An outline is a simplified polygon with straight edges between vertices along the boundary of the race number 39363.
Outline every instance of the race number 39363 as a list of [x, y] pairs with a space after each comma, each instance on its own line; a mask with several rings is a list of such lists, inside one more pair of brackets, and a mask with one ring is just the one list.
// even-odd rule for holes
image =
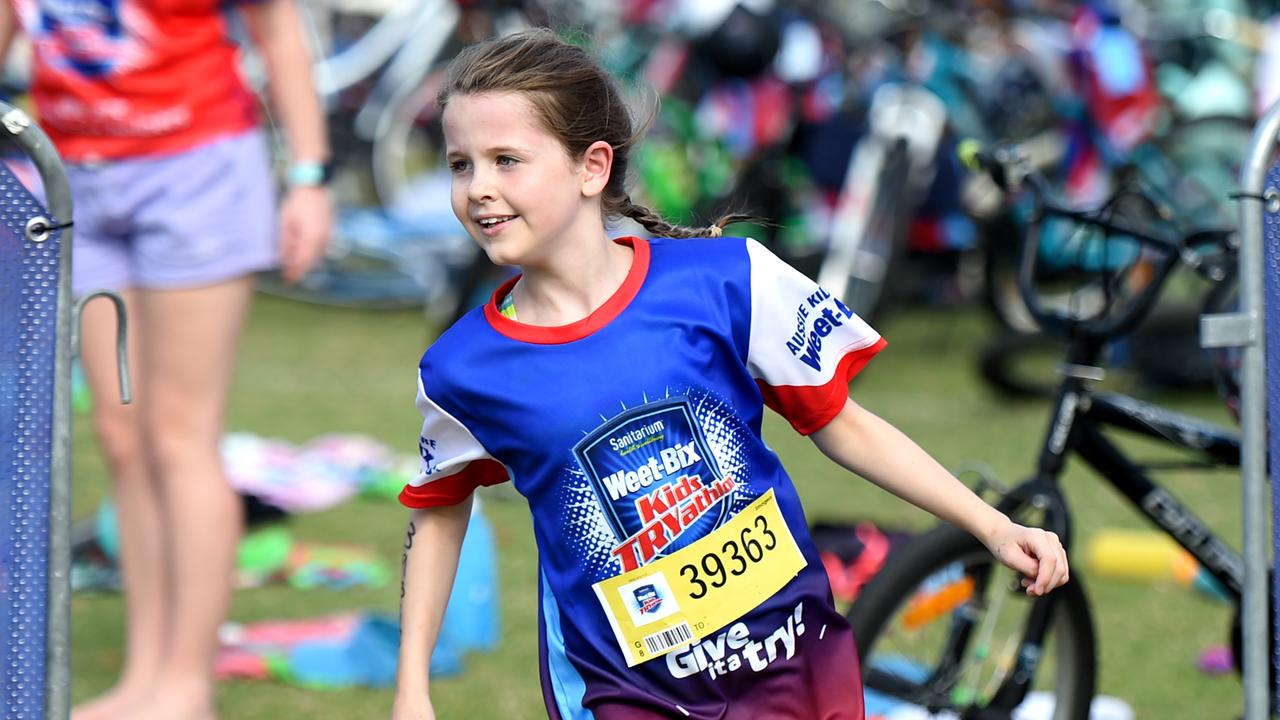
[[769, 490], [717, 529], [672, 554], [657, 559], [647, 565], [597, 583], [593, 587], [602, 606], [608, 616], [616, 638], [630, 667], [698, 640], [738, 620], [782, 588], [802, 570], [806, 563], [781, 511], [773, 490]]
[[741, 577], [765, 559], [765, 554], [778, 548], [778, 538], [769, 525], [768, 513], [756, 513], [735, 537], [731, 537], [723, 541], [718, 548], [714, 548], [682, 566], [679, 571], [680, 576], [686, 579], [689, 585], [688, 596], [695, 600], [705, 597], [710, 590], [724, 587], [732, 582], [733, 578]]

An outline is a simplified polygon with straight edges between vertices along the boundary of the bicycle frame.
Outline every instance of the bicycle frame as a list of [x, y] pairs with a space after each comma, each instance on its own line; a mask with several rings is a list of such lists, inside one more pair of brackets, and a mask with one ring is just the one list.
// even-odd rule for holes
[[[1136, 509], [1188, 551], [1222, 586], [1237, 608], [1243, 599], [1244, 561], [1202, 521], [1146, 472], [1154, 466], [1135, 463], [1106, 433], [1107, 429], [1126, 430], [1199, 455], [1199, 461], [1182, 466], [1240, 467], [1242, 442], [1236, 432], [1117, 393], [1095, 392], [1095, 385], [1105, 377], [1102, 364], [1108, 341], [1131, 330], [1151, 309], [1175, 264], [1184, 263], [1211, 277], [1211, 267], [1189, 249], [1200, 239], [1197, 233], [1174, 240], [1114, 224], [1104, 213], [1078, 211], [1052, 203], [1043, 177], [1026, 170], [1025, 158], [1003, 157], [998, 153], [975, 153], [974, 160], [1003, 188], [1028, 187], [1038, 203], [1035, 224], [1050, 215], [1072, 219], [1111, 236], [1127, 237], [1163, 254], [1153, 267], [1153, 275], [1121, 310], [1080, 317], [1050, 311], [1040, 304], [1033, 288], [1039, 238], [1030, 238], [1022, 251], [1018, 276], [1019, 291], [1041, 328], [1064, 330], [1067, 342], [1064, 364], [1033, 477], [1001, 496], [996, 507], [1013, 518], [1029, 507], [1043, 511], [1042, 527], [1058, 533], [1064, 546], [1071, 548], [1070, 510], [1059, 483], [1068, 456], [1075, 454], [1134, 505]], [[1058, 592], [1032, 602], [1018, 653], [1009, 672], [985, 707], [969, 706], [962, 716], [971, 719], [1009, 714], [1025, 697], [1040, 660]], [[961, 661], [973, 621], [959, 615], [953, 617], [945, 669]], [[980, 607], [990, 591], [991, 563], [974, 573], [976, 602]]]
[[[1092, 386], [1103, 377], [1098, 363], [1106, 346], [1104, 338], [1083, 336], [1069, 340], [1064, 376], [1056, 395], [1034, 477], [1011, 490], [998, 503], [999, 510], [1011, 515], [1029, 506], [1045, 510], [1045, 526], [1061, 535], [1064, 546], [1070, 547], [1071, 522], [1067, 504], [1058, 483], [1068, 456], [1074, 453], [1133, 504], [1136, 509], [1188, 551], [1223, 587], [1234, 604], [1241, 602], [1244, 573], [1243, 559], [1200, 519], [1150, 476], [1145, 467], [1134, 461], [1104, 433], [1105, 428], [1127, 430], [1200, 455], [1200, 465], [1215, 467], [1239, 467], [1241, 442], [1238, 433], [1119, 393], [1095, 392]], [[1032, 605], [1016, 667], [993, 696], [988, 708], [1011, 710], [1027, 695], [1051, 618], [1054, 598], [1051, 594]], [[963, 634], [956, 639], [956, 648], [965, 642]], [[976, 578], [984, 587], [986, 578]]]
[[[369, 30], [348, 47], [332, 57], [323, 56], [327, 42], [322, 36], [322, 19], [328, 8], [314, 4], [304, 4], [303, 9], [308, 19], [309, 38], [313, 46], [322, 56], [316, 60], [313, 69], [317, 90], [324, 97], [330, 97], [373, 75], [403, 47], [414, 43], [415, 36], [425, 29], [425, 24], [448, 10], [457, 11], [452, 3], [439, 0], [397, 0], [390, 5]], [[371, 15], [377, 15], [380, 8], [370, 7]]]
[[1056, 483], [1067, 453], [1076, 453], [1104, 480], [1130, 501], [1137, 510], [1181, 545], [1226, 589], [1233, 602], [1240, 602], [1244, 576], [1243, 558], [1215, 534], [1202, 520], [1151, 477], [1142, 465], [1133, 461], [1103, 431], [1108, 428], [1125, 430], [1198, 454], [1204, 466], [1239, 467], [1241, 438], [1231, 430], [1121, 394], [1092, 392], [1092, 379], [1080, 375], [1066, 377], [1055, 403], [1054, 420], [1043, 445], [1037, 477]]

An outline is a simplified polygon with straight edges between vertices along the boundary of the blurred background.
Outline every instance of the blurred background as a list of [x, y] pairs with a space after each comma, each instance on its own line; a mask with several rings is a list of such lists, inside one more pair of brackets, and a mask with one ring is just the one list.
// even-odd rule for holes
[[[239, 586], [224, 637], [219, 703], [223, 717], [385, 718], [390, 706], [404, 512], [394, 496], [416, 468], [414, 374], [420, 353], [447, 324], [483, 300], [506, 274], [478, 252], [451, 214], [435, 96], [445, 64], [467, 42], [532, 26], [549, 26], [598, 54], [652, 126], [634, 161], [633, 197], [679, 223], [705, 225], [727, 210], [751, 213], [760, 223], [730, 229], [756, 238], [841, 297], [891, 342], [851, 389], [857, 400], [897, 425], [967, 480], [1007, 486], [1029, 476], [1045, 432], [1062, 341], [1038, 329], [1016, 284], [1019, 249], [1034, 221], [1033, 209], [960, 163], [958, 144], [1012, 142], [1050, 181], [1060, 202], [1093, 209], [1134, 190], [1157, 200], [1124, 219], [1173, 231], [1232, 230], [1239, 210], [1230, 199], [1257, 115], [1280, 94], [1280, 3], [1187, 0], [1102, 2], [874, 0], [301, 0], [336, 159], [337, 232], [326, 263], [294, 287], [265, 275], [241, 350], [224, 453], [252, 524], [240, 552]], [[1085, 470], [1072, 466], [1065, 481], [1077, 523], [1072, 569], [1088, 582], [1099, 646], [1099, 690], [1141, 717], [1238, 717], [1243, 704], [1228, 647], [1233, 608], [1177, 567], [1176, 553], [1142, 534], [1145, 522]], [[433, 659], [433, 692], [439, 717], [543, 718], [537, 675], [535, 555], [526, 508], [509, 487], [483, 489], [441, 648]], [[1233, 428], [1235, 357], [1199, 349], [1198, 316], [1233, 302], [1231, 277], [1187, 273], [1171, 280], [1156, 307], [1135, 331], [1110, 343], [1106, 387], [1122, 390]], [[120, 664], [123, 614], [114, 559], [114, 523], [106, 479], [86, 416], [75, 426], [74, 700], [89, 698], [109, 686]], [[860, 526], [897, 539], [931, 526], [931, 519], [840, 470], [771, 414], [764, 426], [834, 556]], [[1160, 475], [1166, 487], [1239, 548], [1239, 472], [1185, 467]], [[1071, 276], [1072, 238], [1062, 234], [1042, 256], [1045, 297]], [[848, 604], [875, 569], [864, 564], [855, 578], [837, 576], [839, 601]], [[21, 103], [24, 65], [11, 62], [4, 83]], [[1124, 448], [1160, 461], [1164, 448], [1124, 438]], [[1151, 541], [1147, 560], [1106, 562]], [[260, 84], [263, 73], [245, 45], [244, 72]], [[80, 386], [78, 412], [90, 402]]]

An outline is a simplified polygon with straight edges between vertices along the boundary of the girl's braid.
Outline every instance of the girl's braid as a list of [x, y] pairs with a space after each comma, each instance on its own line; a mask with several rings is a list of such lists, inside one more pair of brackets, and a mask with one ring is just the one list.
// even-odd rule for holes
[[711, 237], [720, 237], [724, 228], [733, 223], [753, 221], [753, 216], [741, 214], [727, 214], [721, 217], [713, 224], [705, 227], [697, 228], [675, 225], [665, 220], [651, 209], [633, 202], [628, 195], [623, 202], [622, 215], [635, 221], [656, 237], [682, 238]]

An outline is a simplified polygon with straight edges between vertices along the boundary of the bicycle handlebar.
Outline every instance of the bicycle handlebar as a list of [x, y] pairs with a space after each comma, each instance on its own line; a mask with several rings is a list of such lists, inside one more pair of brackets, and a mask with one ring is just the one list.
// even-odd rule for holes
[[[1109, 215], [1120, 197], [1135, 199], [1156, 216], [1160, 216], [1159, 205], [1148, 195], [1135, 187], [1122, 187], [1099, 208], [1087, 210], [1071, 208], [1054, 201], [1048, 180], [1030, 166], [1025, 154], [1015, 145], [1003, 144], [986, 149], [974, 141], [966, 140], [957, 145], [957, 157], [972, 171], [985, 173], [1005, 194], [1028, 193], [1034, 204], [1027, 233], [1020, 249], [1017, 278], [1019, 292], [1030, 313], [1042, 328], [1051, 332], [1066, 332], [1103, 339], [1128, 333], [1149, 313], [1173, 269], [1182, 261], [1199, 269], [1198, 257], [1190, 248], [1190, 242], [1211, 240], [1224, 243], [1228, 233], [1198, 233], [1174, 239], [1113, 220]], [[1042, 249], [1042, 231], [1054, 218], [1095, 229], [1101, 236], [1103, 255], [1099, 269], [1088, 271], [1102, 281], [1103, 306], [1094, 314], [1085, 318], [1047, 307], [1034, 289]], [[1135, 254], [1135, 261], [1148, 262], [1144, 283], [1123, 300], [1116, 295], [1116, 281], [1125, 273], [1107, 267], [1110, 252], [1121, 243], [1135, 243], [1141, 250]]]

